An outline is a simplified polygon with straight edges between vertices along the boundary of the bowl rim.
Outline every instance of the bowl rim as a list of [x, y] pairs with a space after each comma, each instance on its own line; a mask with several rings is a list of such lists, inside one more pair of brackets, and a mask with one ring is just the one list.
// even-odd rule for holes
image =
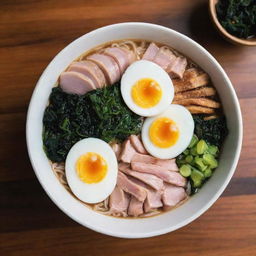
[[[124, 23], [118, 23], [102, 27], [85, 34], [73, 41], [60, 51], [51, 61], [41, 75], [34, 89], [28, 108], [26, 124], [26, 140], [29, 158], [34, 171], [38, 180], [46, 193], [59, 209], [63, 211], [68, 216], [80, 224], [97, 232], [108, 235], [121, 238], [142, 238], [151, 237], [164, 234], [180, 228], [190, 223], [201, 215], [210, 208], [223, 192], [233, 175], [235, 171], [241, 151], [243, 130], [242, 117], [239, 102], [234, 89], [226, 73], [214, 57], [204, 48], [199, 44], [190, 38], [172, 29], [159, 25], [150, 23], [138, 22], [126, 22]], [[95, 227], [89, 223], [85, 223], [65, 209], [64, 208], [64, 204], [56, 200], [54, 196], [51, 195], [44, 183], [39, 174], [40, 173], [36, 165], [36, 158], [30, 147], [33, 143], [30, 139], [29, 132], [32, 121], [30, 117], [31, 116], [32, 108], [35, 103], [35, 99], [41, 80], [52, 67], [52, 63], [56, 61], [62, 53], [67, 52], [69, 47], [78, 41], [83, 39], [84, 36], [102, 32], [107, 29], [111, 29], [117, 27], [124, 29], [128, 26], [141, 26], [158, 29], [167, 32], [171, 32], [187, 41], [195, 47], [198, 47], [207, 57], [211, 59], [221, 72], [225, 78], [226, 84], [229, 88], [235, 103], [235, 110], [237, 114], [237, 119], [239, 124], [238, 131], [238, 140], [234, 158], [231, 166], [223, 184], [212, 198], [198, 211], [193, 215], [176, 225], [164, 228], [157, 231], [136, 233], [136, 235], [130, 232], [122, 233]]]
[[241, 38], [239, 38], [229, 33], [220, 23], [217, 17], [217, 15], [215, 5], [219, 0], [209, 0], [209, 11], [213, 22], [218, 31], [229, 41], [238, 45], [249, 46], [256, 46], [256, 37], [252, 40], [245, 39]]

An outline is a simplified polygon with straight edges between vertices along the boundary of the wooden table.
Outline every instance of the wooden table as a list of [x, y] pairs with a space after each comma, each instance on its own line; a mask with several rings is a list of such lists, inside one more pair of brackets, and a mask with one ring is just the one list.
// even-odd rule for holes
[[[223, 40], [215, 31], [208, 18], [207, 1], [201, 0], [181, 0], [177, 1], [163, 0], [154, 1], [150, 0], [111, 0], [107, 1], [101, 0], [94, 1], [70, 0], [66, 1], [54, 0], [50, 1], [28, 0], [1, 0], [0, 5], [0, 157], [1, 224], [0, 251], [1, 256], [14, 255], [119, 255], [153, 256], [158, 255], [208, 255], [233, 255], [256, 255], [256, 108], [256, 48], [246, 48], [234, 46]], [[57, 208], [40, 186], [31, 167], [27, 154], [25, 139], [25, 123], [27, 107], [36, 82], [47, 65], [59, 51], [74, 39], [96, 28], [106, 25], [125, 21], [140, 21], [156, 23], [172, 28], [191, 37], [205, 47], [222, 65], [231, 79], [239, 97], [244, 121], [244, 136], [242, 153], [236, 172], [229, 185], [219, 200], [201, 217], [187, 226], [175, 232], [153, 238], [133, 240], [113, 238], [95, 232], [78, 225]]]

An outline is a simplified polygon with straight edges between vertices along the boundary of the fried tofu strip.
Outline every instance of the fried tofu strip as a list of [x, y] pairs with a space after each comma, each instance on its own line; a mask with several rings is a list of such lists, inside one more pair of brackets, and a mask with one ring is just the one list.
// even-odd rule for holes
[[174, 81], [184, 81], [182, 82], [186, 81], [190, 81], [189, 80], [194, 78], [198, 76], [200, 73], [200, 71], [196, 68], [190, 68], [186, 70], [185, 71], [182, 79], [177, 79]]
[[183, 80], [188, 80], [195, 77], [199, 75], [199, 70], [196, 68], [191, 68], [187, 69], [184, 73]]
[[221, 104], [218, 102], [211, 99], [205, 98], [190, 98], [188, 99], [184, 99], [173, 101], [173, 104], [179, 104], [184, 106], [195, 105], [211, 108], [220, 108]]
[[206, 107], [199, 106], [193, 105], [189, 105], [191, 106], [186, 106], [186, 107], [190, 112], [192, 114], [213, 114], [215, 113], [215, 109]]
[[186, 70], [185, 71], [182, 79], [173, 79], [172, 81], [175, 87], [182, 87], [185, 83], [191, 79], [195, 78], [198, 74], [199, 74], [197, 69], [195, 68], [191, 68]]
[[174, 101], [185, 99], [194, 98], [199, 98], [203, 97], [212, 96], [216, 95], [216, 90], [212, 87], [202, 87], [200, 88], [188, 91], [177, 93], [174, 98]]
[[173, 82], [178, 85], [184, 83], [185, 81], [189, 81], [190, 79], [194, 78], [199, 75], [199, 71], [195, 68], [191, 68], [186, 70], [185, 71], [182, 79], [173, 79]]
[[175, 90], [176, 93], [185, 91], [190, 90], [204, 86], [208, 84], [210, 79], [209, 80], [209, 76], [205, 73], [203, 73], [197, 76], [193, 76], [196, 74], [194, 72], [190, 72], [190, 75], [188, 75], [188, 78], [184, 80], [174, 80], [173, 82]]

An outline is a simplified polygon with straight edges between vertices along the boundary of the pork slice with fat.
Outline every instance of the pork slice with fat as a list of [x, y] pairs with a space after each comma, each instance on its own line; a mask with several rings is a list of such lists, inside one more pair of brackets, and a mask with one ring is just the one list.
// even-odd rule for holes
[[79, 61], [81, 62], [76, 62], [72, 63], [68, 69], [68, 71], [73, 71], [78, 72], [86, 76], [92, 80], [95, 86], [95, 88], [101, 88], [105, 86], [106, 84], [106, 80], [102, 70], [98, 67], [99, 66], [91, 61]]
[[111, 194], [109, 199], [109, 203], [110, 211], [113, 213], [127, 213], [127, 211], [129, 204], [130, 199], [129, 195], [122, 190], [119, 186], [116, 186], [112, 193]]
[[177, 57], [168, 67], [166, 70], [170, 75], [172, 78], [176, 78], [177, 77], [181, 79], [182, 78], [187, 65], [187, 59], [183, 57]]
[[131, 142], [132, 145], [136, 151], [142, 154], [148, 154], [148, 153], [145, 148], [142, 142], [138, 136], [136, 135], [131, 135], [129, 138]]
[[153, 60], [153, 62], [154, 62], [160, 66], [165, 70], [169, 67], [168, 66], [176, 60], [176, 56], [171, 52], [172, 51], [166, 48], [162, 47], [161, 47], [155, 56]]
[[162, 196], [162, 200], [164, 205], [164, 209], [167, 210], [176, 206], [176, 205], [187, 197], [187, 195], [184, 188], [168, 184], [165, 184], [165, 187]]
[[131, 54], [133, 54], [131, 51], [127, 50], [127, 51], [119, 47], [109, 47], [111, 48], [107, 48], [104, 50], [104, 54], [109, 56], [113, 58], [117, 63], [119, 67], [121, 74], [123, 74], [123, 73], [126, 69], [131, 63], [131, 58], [132, 60]]
[[163, 206], [161, 199], [162, 195], [163, 189], [157, 191], [151, 188], [143, 182], [139, 180], [134, 178], [129, 178], [135, 183], [139, 185], [147, 190], [147, 196], [144, 202], [144, 209], [145, 213], [147, 213], [153, 210]]
[[163, 205], [162, 201], [161, 200], [162, 194], [162, 190], [155, 191], [151, 190], [149, 190], [147, 196], [147, 197], [144, 203], [144, 210], [146, 213], [158, 208], [162, 207]]
[[133, 63], [135, 60], [136, 62], [136, 57], [134, 51], [132, 51], [126, 48], [120, 47], [120, 49], [121, 49], [125, 52], [126, 52], [127, 55], [129, 60], [129, 65]]
[[186, 179], [177, 172], [169, 171], [165, 168], [157, 165], [150, 164], [138, 162], [132, 162], [131, 165], [132, 169], [140, 172], [152, 174], [158, 177], [164, 181], [175, 185], [178, 186], [184, 187], [186, 184]]
[[136, 152], [133, 156], [131, 160], [131, 162], [139, 162], [151, 164], [157, 165], [162, 167], [168, 170], [173, 171], [177, 171], [179, 170], [175, 159], [159, 159], [149, 155], [140, 154]]
[[117, 184], [118, 186], [126, 192], [132, 195], [138, 199], [140, 201], [144, 201], [147, 195], [147, 191], [142, 187], [136, 184], [129, 179], [128, 178], [126, 175], [119, 171], [118, 173]]
[[153, 60], [157, 53], [159, 49], [159, 47], [154, 43], [150, 43], [150, 44], [144, 54], [142, 58], [142, 59], [146, 60], [153, 61]]
[[115, 60], [112, 57], [102, 54], [95, 53], [87, 57], [88, 60], [92, 61], [98, 65], [101, 69], [105, 75], [106, 78], [109, 84], [113, 84], [119, 80], [121, 75], [119, 67]]
[[130, 163], [132, 158], [133, 158], [133, 156], [136, 152], [132, 145], [131, 144], [130, 140], [129, 139], [125, 141], [122, 146], [122, 150], [120, 156], [120, 160], [126, 163]]
[[92, 90], [96, 89], [92, 80], [80, 73], [71, 71], [69, 72], [62, 72], [60, 76], [60, 81], [59, 79], [60, 86], [64, 92], [68, 93], [73, 94], [83, 95]]
[[143, 182], [151, 187], [156, 190], [161, 190], [163, 187], [163, 180], [154, 175], [151, 174], [134, 171], [126, 167], [126, 168], [119, 167], [119, 171], [120, 170], [124, 173], [138, 179], [139, 180]]
[[137, 217], [138, 216], [144, 213], [143, 210], [143, 201], [139, 201], [136, 197], [132, 196], [130, 202], [128, 209], [128, 215], [131, 216]]

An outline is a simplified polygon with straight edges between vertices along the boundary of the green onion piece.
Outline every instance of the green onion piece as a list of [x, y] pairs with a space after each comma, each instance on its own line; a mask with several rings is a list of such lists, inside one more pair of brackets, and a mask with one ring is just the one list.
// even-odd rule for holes
[[213, 155], [209, 154], [204, 154], [203, 157], [203, 161], [207, 166], [208, 164], [210, 168], [213, 169], [217, 167], [218, 166], [218, 162], [214, 157]]
[[202, 184], [203, 179], [204, 181], [204, 174], [196, 169], [194, 167], [191, 173], [191, 176], [190, 176], [193, 182], [194, 187], [200, 187]]
[[207, 168], [204, 172], [205, 179], [206, 178], [210, 178], [208, 177], [212, 176], [212, 170], [209, 168]]
[[197, 147], [194, 147], [190, 149], [190, 154], [193, 156], [197, 156], [198, 154], [196, 148]]
[[197, 156], [194, 161], [196, 166], [198, 167], [200, 171], [204, 172], [207, 168], [207, 165], [204, 164], [203, 159]]
[[194, 134], [192, 138], [188, 147], [189, 148], [191, 148], [195, 146], [198, 141], [198, 137]]
[[188, 155], [189, 153], [189, 149], [186, 149], [183, 153], [184, 155]]
[[193, 157], [192, 155], [188, 155], [187, 157], [186, 155], [185, 161], [188, 163], [192, 163], [194, 158]]
[[208, 149], [207, 150], [208, 153], [214, 156], [218, 156], [217, 155], [219, 151], [218, 147], [213, 145], [209, 145]]
[[179, 167], [182, 165], [188, 163], [184, 160], [186, 159], [177, 159], [176, 162]]
[[180, 174], [184, 177], [189, 177], [191, 174], [191, 167], [189, 165], [185, 164], [184, 166], [183, 164], [179, 170]]
[[200, 140], [197, 144], [196, 146], [196, 150], [198, 154], [202, 154], [206, 151], [208, 147], [205, 141], [204, 140]]

